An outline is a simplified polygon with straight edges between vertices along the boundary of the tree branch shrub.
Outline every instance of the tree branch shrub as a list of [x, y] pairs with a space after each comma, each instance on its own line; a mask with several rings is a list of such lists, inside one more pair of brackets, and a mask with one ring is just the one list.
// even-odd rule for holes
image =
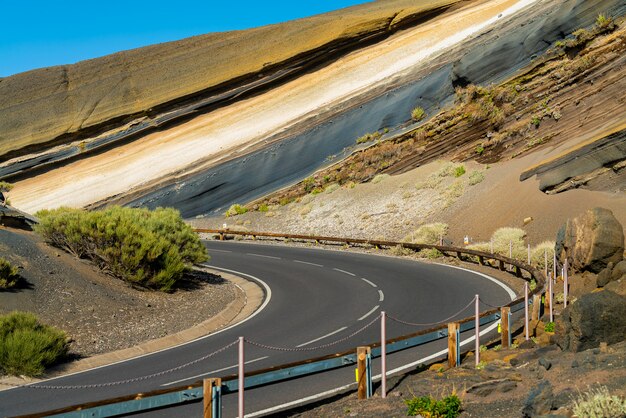
[[0, 289], [7, 289], [12, 288], [16, 286], [19, 280], [18, 268], [14, 266], [8, 261], [0, 256]]
[[169, 292], [191, 265], [208, 259], [206, 249], [190, 226], [184, 223], [178, 211], [170, 208], [158, 208], [153, 211], [141, 208], [126, 208], [115, 206], [99, 211], [85, 211], [80, 209], [64, 208], [41, 211], [37, 214], [41, 221], [35, 228], [48, 242], [73, 254], [78, 257], [90, 259], [104, 271], [133, 284]]
[[42, 374], [46, 367], [54, 364], [67, 355], [70, 342], [64, 332], [53, 327], [40, 323], [34, 314], [22, 312], [13, 312], [7, 315], [0, 316], [0, 369], [5, 373], [12, 375], [38, 376]]

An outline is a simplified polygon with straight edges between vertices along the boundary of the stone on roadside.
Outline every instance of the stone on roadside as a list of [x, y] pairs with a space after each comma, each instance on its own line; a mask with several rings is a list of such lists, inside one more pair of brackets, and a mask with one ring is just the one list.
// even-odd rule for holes
[[597, 292], [588, 294], [582, 296], [564, 310], [556, 323], [557, 344], [564, 350], [577, 352], [599, 347], [601, 341], [611, 344], [626, 340], [626, 297], [617, 294], [607, 290]]
[[560, 261], [564, 262], [566, 255], [574, 271], [589, 271], [598, 273], [604, 269], [609, 262], [617, 263], [623, 259], [624, 245], [624, 234], [622, 226], [610, 210], [602, 208], [594, 208], [573, 219], [568, 219], [558, 232], [555, 249]]
[[522, 416], [530, 418], [550, 413], [550, 412], [553, 407], [553, 391], [550, 382], [544, 380], [538, 384], [535, 388], [531, 390], [524, 404], [522, 411]]

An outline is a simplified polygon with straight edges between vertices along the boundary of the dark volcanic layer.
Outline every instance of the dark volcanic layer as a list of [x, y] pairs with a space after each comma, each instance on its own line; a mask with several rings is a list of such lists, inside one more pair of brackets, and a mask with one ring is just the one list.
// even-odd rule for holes
[[558, 40], [580, 27], [592, 25], [600, 11], [622, 16], [626, 10], [626, 5], [617, 0], [571, 0], [553, 1], [543, 0], [508, 21], [502, 22], [488, 32], [449, 51], [422, 68], [418, 68], [390, 88], [386, 86], [377, 91], [370, 91], [348, 109], [333, 109], [315, 121], [307, 121], [308, 127], [296, 127], [297, 134], [286, 137], [279, 143], [190, 176], [184, 176], [174, 184], [167, 178], [151, 192], [138, 191], [111, 201], [136, 206], [174, 206], [181, 210], [184, 216], [191, 217], [221, 210], [232, 203], [252, 200], [303, 178], [329, 162], [327, 158], [347, 153], [346, 148], [354, 145], [355, 138], [365, 133], [396, 126], [407, 121], [411, 111], [416, 105], [421, 105], [429, 114], [451, 99], [455, 86], [470, 83], [488, 84], [503, 80]]

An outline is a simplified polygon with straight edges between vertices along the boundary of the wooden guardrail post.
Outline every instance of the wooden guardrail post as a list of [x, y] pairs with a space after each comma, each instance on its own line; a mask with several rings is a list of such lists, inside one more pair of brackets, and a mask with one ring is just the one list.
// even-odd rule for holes
[[501, 307], [501, 348], [508, 348], [510, 345], [510, 327], [509, 323], [510, 311], [510, 307]]
[[460, 353], [459, 348], [459, 323], [454, 322], [448, 324], [448, 365], [450, 368], [455, 367], [459, 364], [459, 357]]
[[531, 315], [531, 320], [534, 321], [538, 320], [540, 316], [541, 306], [542, 294], [535, 294], [533, 297], [533, 303]]
[[221, 378], [208, 378], [203, 380], [204, 418], [221, 418]]
[[357, 372], [358, 394], [358, 400], [369, 398], [371, 391], [371, 379], [368, 377], [372, 375], [368, 368], [368, 356], [371, 356], [371, 347], [361, 346], [357, 348]]

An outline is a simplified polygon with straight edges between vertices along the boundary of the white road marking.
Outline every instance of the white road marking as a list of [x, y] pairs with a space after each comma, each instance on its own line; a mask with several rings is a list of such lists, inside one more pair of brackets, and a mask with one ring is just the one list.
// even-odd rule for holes
[[341, 328], [325, 335], [307, 342], [296, 346], [297, 348], [305, 346], [323, 339], [338, 333], [348, 328], [344, 326], [344, 327]]
[[279, 257], [265, 255], [252, 253], [247, 253], [246, 255], [259, 257], [272, 259], [281, 260], [281, 258]]
[[511, 300], [511, 301], [515, 300], [515, 292], [505, 284], [492, 277], [485, 274], [461, 267], [444, 264], [438, 263], [434, 263], [439, 265], [448, 267], [465, 271], [481, 276], [493, 282], [503, 288], [508, 294]]
[[337, 268], [333, 268], [333, 270], [346, 274], [352, 276], [356, 276], [355, 274], [348, 271], [342, 270]]
[[310, 265], [318, 267], [324, 267], [323, 265], [310, 262], [303, 261], [297, 260], [293, 260], [293, 262], [303, 264]]
[[379, 305], [377, 305], [373, 308], [367, 313], [363, 316], [358, 319], [360, 321], [366, 318], [374, 312], [379, 308]]
[[384, 294], [382, 290], [378, 290], [379, 294], [379, 302], [385, 301], [384, 300]]
[[376, 284], [365, 278], [362, 278], [360, 279], [364, 281], [373, 287], [375, 287], [376, 289], [377, 285]]
[[[226, 367], [201, 374], [178, 380], [163, 384], [160, 386], [169, 386], [178, 383], [190, 380], [199, 378], [205, 376], [210, 376], [217, 373], [231, 369], [237, 368], [239, 364], [234, 364], [236, 365]], [[243, 364], [250, 364], [268, 358], [269, 356], [262, 357], [247, 361]]]
[[208, 249], [209, 252], [215, 252], [228, 253], [232, 253], [232, 251], [228, 250], [211, 249]]

